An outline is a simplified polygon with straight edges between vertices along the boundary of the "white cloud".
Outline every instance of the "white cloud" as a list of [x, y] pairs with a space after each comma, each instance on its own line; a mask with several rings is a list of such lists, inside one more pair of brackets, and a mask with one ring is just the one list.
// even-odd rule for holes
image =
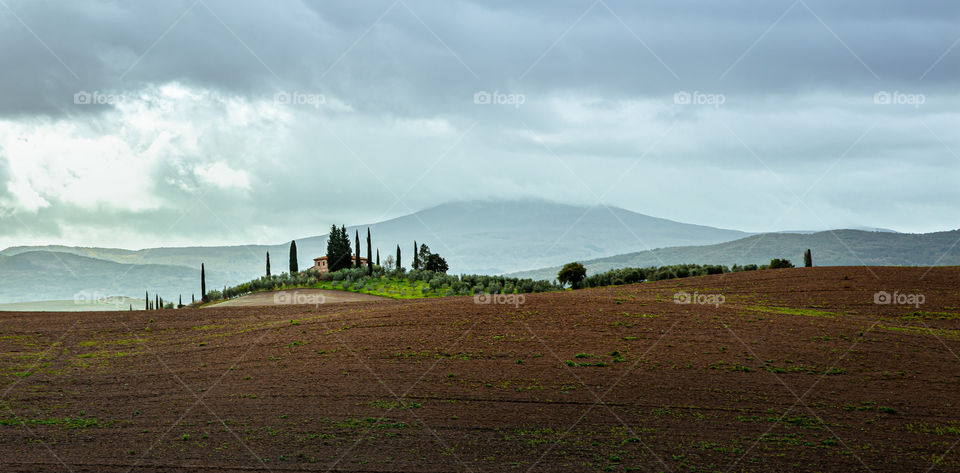
[[250, 181], [249, 174], [243, 170], [231, 169], [225, 162], [217, 162], [212, 164], [199, 165], [194, 168], [193, 172], [205, 182], [212, 184], [222, 189], [239, 189], [248, 190], [250, 187]]

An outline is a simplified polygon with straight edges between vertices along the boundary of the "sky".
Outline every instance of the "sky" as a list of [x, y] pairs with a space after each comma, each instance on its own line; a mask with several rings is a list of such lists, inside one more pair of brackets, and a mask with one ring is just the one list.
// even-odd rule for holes
[[150, 2], [1, 0], [0, 15], [0, 246], [59, 244], [132, 248], [188, 245], [270, 243], [325, 233], [331, 223], [367, 224], [451, 201], [533, 199], [588, 206], [609, 205], [672, 220], [754, 232], [871, 226], [919, 233], [957, 229], [960, 211], [960, 3], [953, 1], [617, 1], [613, 0], [541, 1], [396, 0], [355, 2], [172, 0]]

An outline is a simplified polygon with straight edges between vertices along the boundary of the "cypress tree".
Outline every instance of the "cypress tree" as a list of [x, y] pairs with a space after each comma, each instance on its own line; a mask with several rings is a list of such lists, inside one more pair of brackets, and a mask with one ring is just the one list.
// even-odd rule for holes
[[204, 304], [209, 301], [207, 294], [206, 288], [205, 277], [205, 268], [203, 262], [201, 265], [201, 299]]
[[812, 259], [812, 253], [810, 249], [807, 249], [804, 254], [804, 266], [807, 267], [811, 267], [813, 266]]
[[290, 247], [290, 264], [289, 262], [290, 275], [298, 273], [298, 266], [297, 249], [295, 241], [292, 241]]
[[145, 310], [149, 310], [149, 292], [147, 291], [145, 291]]
[[413, 256], [412, 269], [417, 270], [415, 269], [419, 269], [418, 250], [418, 246], [416, 240], [414, 240]]
[[356, 248], [355, 259], [355, 267], [357, 268], [361, 267], [360, 252], [360, 243], [358, 230], [355, 230], [355, 244]]
[[376, 254], [376, 265], [379, 266], [380, 266], [380, 262], [379, 249], [377, 249]]
[[132, 304], [130, 304], [129, 309], [130, 311], [134, 310], [132, 308]]
[[268, 278], [271, 277], [270, 256], [268, 250], [266, 253], [266, 275]]
[[372, 275], [373, 269], [373, 260], [371, 240], [371, 234], [368, 226], [367, 239], [367, 257], [368, 275]]
[[401, 264], [401, 250], [399, 245], [398, 243], [396, 250], [396, 268], [399, 269], [402, 267]]
[[180, 293], [179, 298], [178, 308], [182, 308], [183, 307], [182, 298], [182, 293], [181, 295]]
[[191, 302], [193, 305], [196, 301], [195, 300], [195, 296], [192, 292], [191, 297]]

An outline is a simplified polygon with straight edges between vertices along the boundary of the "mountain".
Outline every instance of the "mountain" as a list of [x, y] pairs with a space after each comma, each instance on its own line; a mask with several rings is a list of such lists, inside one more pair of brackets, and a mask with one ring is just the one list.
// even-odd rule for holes
[[[786, 258], [799, 266], [803, 261], [802, 254], [808, 248], [812, 250], [814, 264], [818, 266], [849, 265], [853, 266], [868, 265], [923, 266], [946, 265], [960, 265], [960, 230], [922, 234], [911, 234], [854, 230], [835, 230], [808, 234], [782, 233], [761, 234], [715, 245], [677, 247], [630, 253], [597, 259], [581, 260], [590, 275], [622, 267], [645, 267], [687, 263], [732, 265], [737, 264], [765, 264], [774, 258]], [[531, 271], [515, 272], [511, 276], [554, 280], [561, 266], [553, 266]]]
[[[0, 258], [0, 280], [5, 281], [0, 287], [0, 303], [53, 300], [76, 300], [83, 302], [93, 299], [105, 299], [115, 296], [141, 296], [149, 289], [151, 297], [159, 293], [166, 301], [174, 301], [182, 294], [188, 302], [192, 293], [200, 297], [200, 274], [196, 269], [180, 266], [149, 264], [124, 264], [67, 253], [47, 251], [30, 251]], [[229, 282], [223, 274], [215, 271], [207, 271], [208, 288], [220, 287]]]
[[[587, 259], [668, 246], [712, 244], [748, 236], [744, 232], [687, 224], [649, 216], [614, 207], [584, 207], [532, 201], [510, 201], [506, 202], [465, 202], [444, 204], [404, 216], [373, 224], [347, 227], [351, 235], [358, 229], [364, 246], [366, 227], [371, 228], [374, 246], [380, 248], [382, 258], [395, 253], [396, 244], [400, 245], [404, 262], [409, 267], [413, 242], [425, 243], [448, 260], [451, 273], [473, 273], [496, 274], [558, 264], [574, 259]], [[224, 275], [231, 285], [263, 275], [265, 252], [271, 251], [273, 272], [286, 271], [289, 241], [275, 245], [255, 245], [204, 247], [152, 248], [135, 251], [122, 249], [52, 246], [14, 247], [1, 251], [0, 255], [12, 256], [31, 251], [51, 251], [127, 264], [159, 264], [199, 269], [201, 261], [209, 268]], [[300, 269], [312, 266], [312, 258], [326, 254], [326, 234], [297, 239]]]

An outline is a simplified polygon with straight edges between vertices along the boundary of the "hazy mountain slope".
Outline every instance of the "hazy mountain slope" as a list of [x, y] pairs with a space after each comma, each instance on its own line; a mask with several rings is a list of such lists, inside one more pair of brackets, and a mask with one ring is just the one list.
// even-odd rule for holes
[[[6, 303], [47, 300], [71, 300], [75, 298], [100, 298], [119, 295], [142, 297], [145, 290], [149, 290], [151, 295], [158, 293], [168, 301], [174, 301], [181, 293], [188, 302], [192, 293], [200, 297], [200, 274], [196, 269], [179, 266], [161, 265], [129, 265], [66, 253], [43, 251], [21, 253], [0, 259], [0, 280], [5, 281], [0, 287], [0, 303]], [[229, 282], [223, 274], [216, 271], [207, 271], [208, 288], [221, 287]]]
[[[780, 233], [757, 235], [733, 241], [713, 245], [669, 248], [618, 255], [604, 258], [581, 261], [591, 274], [622, 267], [643, 267], [687, 263], [732, 265], [753, 263], [760, 264], [767, 263], [773, 258], [786, 258], [798, 265], [802, 263], [802, 252], [808, 248], [812, 249], [814, 265], [892, 265], [915, 266], [940, 265], [960, 265], [960, 230], [923, 234], [909, 234], [882, 232], [869, 232], [854, 230], [838, 230], [808, 234]], [[543, 279], [555, 279], [560, 266], [554, 266], [532, 271], [517, 272], [511, 275]]]
[[[405, 264], [409, 266], [413, 240], [424, 243], [447, 258], [452, 272], [500, 273], [557, 264], [572, 259], [594, 258], [666, 246], [710, 244], [740, 238], [749, 234], [743, 232], [686, 224], [644, 215], [617, 208], [594, 207], [590, 208], [540, 202], [472, 202], [446, 204], [375, 224], [348, 227], [351, 235], [359, 228], [364, 252], [366, 227], [372, 228], [374, 248], [380, 248], [382, 258], [395, 253], [396, 244], [400, 244]], [[259, 245], [216, 247], [156, 248], [135, 251], [97, 248], [42, 247], [17, 247], [4, 250], [0, 254], [13, 255], [27, 251], [52, 250], [128, 264], [163, 264], [199, 268], [201, 260], [210, 268], [221, 272], [237, 283], [264, 274], [264, 252], [271, 251], [273, 272], [286, 271], [288, 264], [288, 241], [275, 245]], [[305, 268], [312, 265], [312, 259], [326, 253], [326, 234], [319, 236], [297, 239], [299, 266]]]

